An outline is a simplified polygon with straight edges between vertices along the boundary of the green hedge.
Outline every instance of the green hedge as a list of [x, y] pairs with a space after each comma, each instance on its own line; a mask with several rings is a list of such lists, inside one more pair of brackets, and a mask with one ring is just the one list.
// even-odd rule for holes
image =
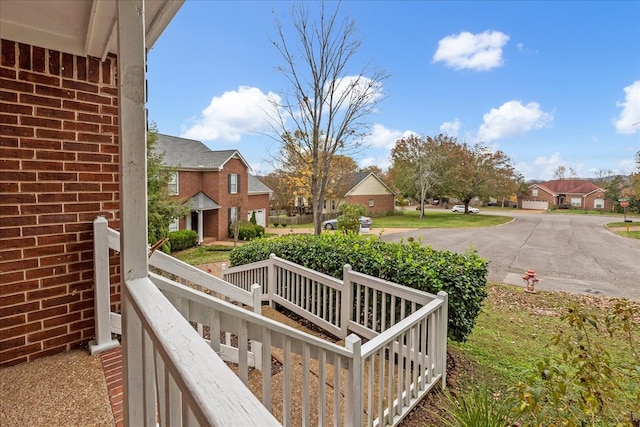
[[487, 261], [479, 257], [473, 249], [463, 254], [435, 250], [428, 246], [424, 247], [418, 242], [402, 243], [385, 242], [377, 238], [352, 234], [324, 233], [319, 236], [292, 234], [272, 239], [259, 239], [235, 249], [230, 253], [230, 264], [236, 266], [267, 259], [271, 253], [306, 267], [342, 279], [343, 264], [350, 264], [355, 271], [435, 294], [442, 290], [449, 294], [449, 336], [452, 340], [460, 342], [465, 341], [472, 330], [481, 308], [482, 302], [487, 296], [486, 289], [488, 266]]
[[265, 231], [265, 227], [253, 223], [249, 221], [241, 221], [238, 223], [232, 223], [229, 227], [229, 237], [234, 238], [235, 234], [236, 226], [238, 231], [238, 240], [245, 241], [253, 240], [255, 238], [264, 236]]
[[190, 230], [177, 230], [169, 233], [169, 241], [171, 245], [171, 250], [174, 251], [184, 250], [185, 249], [196, 246], [198, 239], [198, 235], [196, 231]]

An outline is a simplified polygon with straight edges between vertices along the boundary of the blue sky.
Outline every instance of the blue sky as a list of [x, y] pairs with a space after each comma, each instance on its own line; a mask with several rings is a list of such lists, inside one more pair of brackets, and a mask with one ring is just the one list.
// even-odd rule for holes
[[[384, 96], [377, 114], [370, 116], [371, 127], [365, 148], [355, 157], [359, 165], [389, 167], [389, 151], [397, 139], [410, 134], [434, 136], [442, 132], [468, 143], [480, 142], [505, 152], [526, 179], [551, 179], [558, 165], [573, 169], [580, 178], [594, 176], [597, 169], [629, 174], [635, 170], [634, 154], [640, 150], [640, 1], [448, 1], [343, 1], [340, 10], [355, 21], [362, 44], [350, 70], [357, 74], [367, 62], [389, 73], [381, 89]], [[292, 2], [187, 0], [148, 56], [149, 117], [162, 133], [201, 140], [212, 149], [238, 149], [258, 175], [273, 170], [270, 154], [278, 149], [274, 140], [263, 134], [269, 131], [264, 115], [267, 98], [289, 90], [287, 82], [275, 69], [283, 61], [271, 43], [276, 37], [273, 14], [290, 27]], [[305, 2], [312, 11], [317, 11], [317, 2]], [[338, 3], [326, 3], [332, 10]]]

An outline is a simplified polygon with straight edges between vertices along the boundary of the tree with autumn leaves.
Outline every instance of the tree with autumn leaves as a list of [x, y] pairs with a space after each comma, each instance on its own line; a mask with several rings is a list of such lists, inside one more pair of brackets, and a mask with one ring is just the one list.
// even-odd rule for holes
[[484, 199], [491, 197], [509, 197], [519, 190], [518, 180], [519, 176], [511, 164], [508, 156], [500, 150], [493, 150], [481, 144], [470, 145], [458, 142], [455, 138], [441, 134], [435, 137], [425, 136], [426, 137], [411, 136], [397, 141], [391, 153], [392, 166], [391, 173], [394, 178], [396, 186], [406, 195], [420, 200], [423, 208], [425, 199], [436, 196], [445, 195], [456, 198], [464, 203], [466, 214], [471, 200], [476, 197]]

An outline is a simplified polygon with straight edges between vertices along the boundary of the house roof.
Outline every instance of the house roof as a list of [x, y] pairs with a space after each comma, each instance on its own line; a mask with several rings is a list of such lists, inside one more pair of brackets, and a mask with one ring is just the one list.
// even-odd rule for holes
[[602, 190], [601, 188], [589, 181], [578, 179], [562, 179], [560, 180], [552, 180], [545, 182], [531, 185], [529, 188], [537, 187], [542, 189], [553, 195], [566, 194], [580, 194], [582, 195], [591, 193], [598, 190]]
[[267, 194], [271, 195], [273, 192], [269, 187], [262, 182], [256, 177], [248, 173], [248, 194]]
[[188, 201], [183, 204], [190, 206], [191, 210], [206, 210], [219, 209], [221, 206], [202, 192], [199, 192], [188, 200]]
[[385, 187], [387, 191], [395, 196], [395, 192], [381, 179], [374, 173], [365, 171], [363, 172], [355, 172], [347, 178], [351, 181], [350, 182], [349, 189], [346, 194], [347, 195], [353, 191], [356, 187], [362, 183], [371, 176], [378, 181]]
[[211, 170], [222, 170], [225, 164], [232, 158], [238, 158], [250, 170], [249, 165], [241, 155], [238, 150], [221, 150], [217, 151], [211, 150], [204, 144], [200, 141], [172, 136], [161, 134], [157, 134], [157, 142], [155, 148], [156, 152], [164, 153], [164, 164], [168, 166], [184, 169]]
[[[97, 1], [58, 0], [52, 1], [30, 0], [1, 0], [0, 5], [0, 38], [16, 41], [81, 56], [91, 56], [104, 59], [109, 54], [117, 54], [117, 22], [118, 14], [116, 1]], [[151, 48], [182, 5], [185, 0], [145, 0], [146, 47]]]

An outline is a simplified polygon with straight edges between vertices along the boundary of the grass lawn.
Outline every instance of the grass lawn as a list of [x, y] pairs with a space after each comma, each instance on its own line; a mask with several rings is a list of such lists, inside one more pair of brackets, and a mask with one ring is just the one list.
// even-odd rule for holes
[[[567, 312], [568, 307], [574, 303], [583, 305], [587, 311], [603, 319], [610, 313], [615, 300], [603, 297], [584, 296], [557, 292], [548, 292], [540, 291], [535, 294], [528, 294], [521, 288], [509, 285], [495, 284], [488, 288], [489, 293], [475, 327], [467, 342], [460, 344], [451, 342], [449, 346], [463, 361], [464, 372], [460, 374], [460, 384], [457, 388], [464, 390], [475, 384], [482, 384], [488, 387], [498, 395], [507, 395], [510, 387], [527, 378], [536, 367], [536, 363], [542, 356], [549, 355], [560, 357], [562, 350], [551, 344], [552, 337], [559, 330], [570, 331], [567, 323], [561, 321], [560, 317]], [[638, 351], [640, 332], [640, 305], [636, 302], [633, 306], [637, 314], [631, 336], [635, 337], [635, 349], [631, 348], [628, 342], [621, 333], [610, 337], [602, 331], [598, 332], [592, 331], [591, 339], [610, 354], [613, 366], [629, 369], [629, 377], [621, 381], [632, 382], [631, 369], [637, 362], [632, 355], [634, 350]], [[618, 395], [611, 404], [615, 411], [629, 408], [632, 403], [630, 396]], [[609, 425], [607, 420], [600, 420], [604, 423], [595, 425]], [[636, 374], [634, 381], [638, 382], [640, 376]]]
[[177, 252], [172, 253], [172, 256], [191, 265], [195, 265], [219, 262], [228, 262], [229, 258], [229, 253], [233, 248], [232, 246], [220, 245], [208, 245], [206, 246], [201, 246], [192, 248]]
[[423, 218], [421, 220], [419, 211], [411, 210], [407, 210], [401, 215], [397, 215], [382, 217], [373, 217], [373, 229], [382, 228], [452, 228], [475, 227], [487, 227], [494, 226], [510, 222], [513, 218], [502, 216], [482, 214], [470, 214], [454, 213], [449, 210], [443, 209], [427, 209]]
[[[609, 224], [605, 225], [613, 232], [621, 236], [637, 239], [640, 239], [640, 219], [637, 219], [630, 223], [620, 222], [607, 223]], [[628, 225], [629, 227], [629, 231], [626, 231]]]
[[[373, 223], [373, 230], [384, 228], [451, 228], [474, 227], [487, 227], [494, 226], [506, 223], [513, 219], [509, 217], [488, 215], [483, 213], [482, 215], [454, 213], [447, 209], [437, 208], [430, 208], [425, 210], [425, 216], [421, 220], [419, 216], [419, 211], [407, 208], [402, 214], [382, 217], [372, 217]], [[303, 228], [314, 228], [312, 223], [289, 226], [284, 227], [296, 229]]]

